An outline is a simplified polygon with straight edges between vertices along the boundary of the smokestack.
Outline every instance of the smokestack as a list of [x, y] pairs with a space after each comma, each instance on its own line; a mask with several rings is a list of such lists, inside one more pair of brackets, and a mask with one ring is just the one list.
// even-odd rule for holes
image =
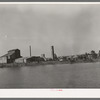
[[52, 58], [54, 61], [54, 46], [51, 46], [51, 48]]
[[29, 46], [30, 54], [30, 58], [31, 56], [31, 46]]

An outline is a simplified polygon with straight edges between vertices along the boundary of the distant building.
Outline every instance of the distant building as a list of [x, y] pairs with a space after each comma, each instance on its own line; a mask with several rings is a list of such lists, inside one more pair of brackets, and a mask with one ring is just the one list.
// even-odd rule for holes
[[5, 56], [0, 57], [0, 63], [8, 63], [8, 59], [7, 55], [3, 55]]
[[58, 60], [58, 58], [56, 54], [54, 54], [54, 60]]
[[67, 59], [71, 57], [68, 56], [61, 56], [57, 58], [59, 61], [66, 61], [69, 60]]
[[27, 61], [28, 57], [21, 57], [23, 58], [19, 58], [15, 59], [15, 63], [27, 63]]
[[46, 62], [46, 59], [45, 54], [41, 54], [41, 56]]
[[99, 58], [100, 56], [100, 51], [99, 49], [98, 56]]
[[89, 54], [88, 52], [88, 59], [91, 60], [93, 59], [92, 54]]
[[33, 56], [28, 58], [27, 59], [28, 64], [29, 63], [33, 62], [37, 62], [44, 61], [44, 59], [39, 56]]
[[32, 57], [27, 57], [19, 58], [15, 60], [15, 63], [26, 63], [39, 62], [44, 61], [44, 59], [39, 56], [30, 56]]
[[53, 59], [51, 58], [46, 58], [46, 61], [53, 61]]
[[0, 57], [0, 63], [13, 63], [15, 60], [16, 59], [21, 57], [20, 52], [20, 50], [18, 49], [12, 49], [14, 50], [9, 50], [8, 53]]

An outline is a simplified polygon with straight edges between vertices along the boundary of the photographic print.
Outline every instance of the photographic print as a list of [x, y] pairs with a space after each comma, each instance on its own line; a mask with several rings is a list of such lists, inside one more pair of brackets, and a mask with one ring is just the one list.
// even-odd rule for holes
[[71, 88], [100, 88], [100, 4], [55, 4], [57, 3], [47, 4], [30, 4], [26, 3], [26, 4], [21, 3], [15, 4], [9, 4], [0, 4], [0, 89], [5, 88], [5, 89], [16, 88], [20, 89], [25, 88], [37, 89], [38, 88], [62, 88], [66, 89]]

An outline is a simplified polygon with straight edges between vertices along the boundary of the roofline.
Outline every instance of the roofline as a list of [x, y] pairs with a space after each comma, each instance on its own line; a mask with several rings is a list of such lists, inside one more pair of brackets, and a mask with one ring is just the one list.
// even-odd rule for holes
[[11, 50], [10, 50], [7, 52], [11, 51], [18, 50], [20, 49], [13, 49]]

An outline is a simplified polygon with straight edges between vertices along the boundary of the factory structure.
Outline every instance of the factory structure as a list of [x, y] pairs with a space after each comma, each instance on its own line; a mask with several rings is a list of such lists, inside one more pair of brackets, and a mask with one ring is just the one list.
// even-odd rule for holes
[[33, 63], [38, 63], [42, 61], [44, 61], [44, 59], [42, 57], [38, 56], [33, 56], [29, 57], [23, 57], [16, 59], [15, 58], [15, 63], [30, 63], [35, 62]]
[[53, 61], [57, 60], [57, 57], [54, 51], [54, 46], [51, 46], [51, 58], [47, 58], [46, 59], [45, 54], [41, 54], [41, 56], [32, 56], [31, 50], [31, 46], [29, 46], [29, 55], [31, 56], [27, 57], [22, 57], [19, 49], [13, 49], [8, 51], [7, 54], [4, 55], [0, 57], [0, 63], [3, 63], [1, 64], [6, 63], [25, 63], [38, 62], [38, 63], [44, 61], [49, 61], [49, 60]]
[[45, 54], [41, 54], [41, 56], [32, 56], [31, 50], [31, 46], [29, 46], [29, 57], [23, 57], [22, 58], [21, 53], [19, 49], [13, 49], [8, 51], [7, 54], [4, 55], [0, 57], [0, 64], [4, 64], [8, 63], [6, 64], [11, 63], [37, 63], [51, 61], [62, 61], [60, 62], [65, 61], [69, 63], [76, 62], [91, 62], [95, 61], [100, 60], [100, 49], [98, 53], [97, 53], [93, 50], [89, 53], [74, 55], [65, 56], [61, 56], [57, 57], [56, 52], [55, 54], [54, 46], [51, 46], [51, 58], [46, 58]]
[[20, 50], [18, 49], [11, 49], [13, 50], [9, 50], [8, 53], [0, 57], [0, 63], [13, 63], [15, 60], [16, 59], [21, 57], [20, 52]]

